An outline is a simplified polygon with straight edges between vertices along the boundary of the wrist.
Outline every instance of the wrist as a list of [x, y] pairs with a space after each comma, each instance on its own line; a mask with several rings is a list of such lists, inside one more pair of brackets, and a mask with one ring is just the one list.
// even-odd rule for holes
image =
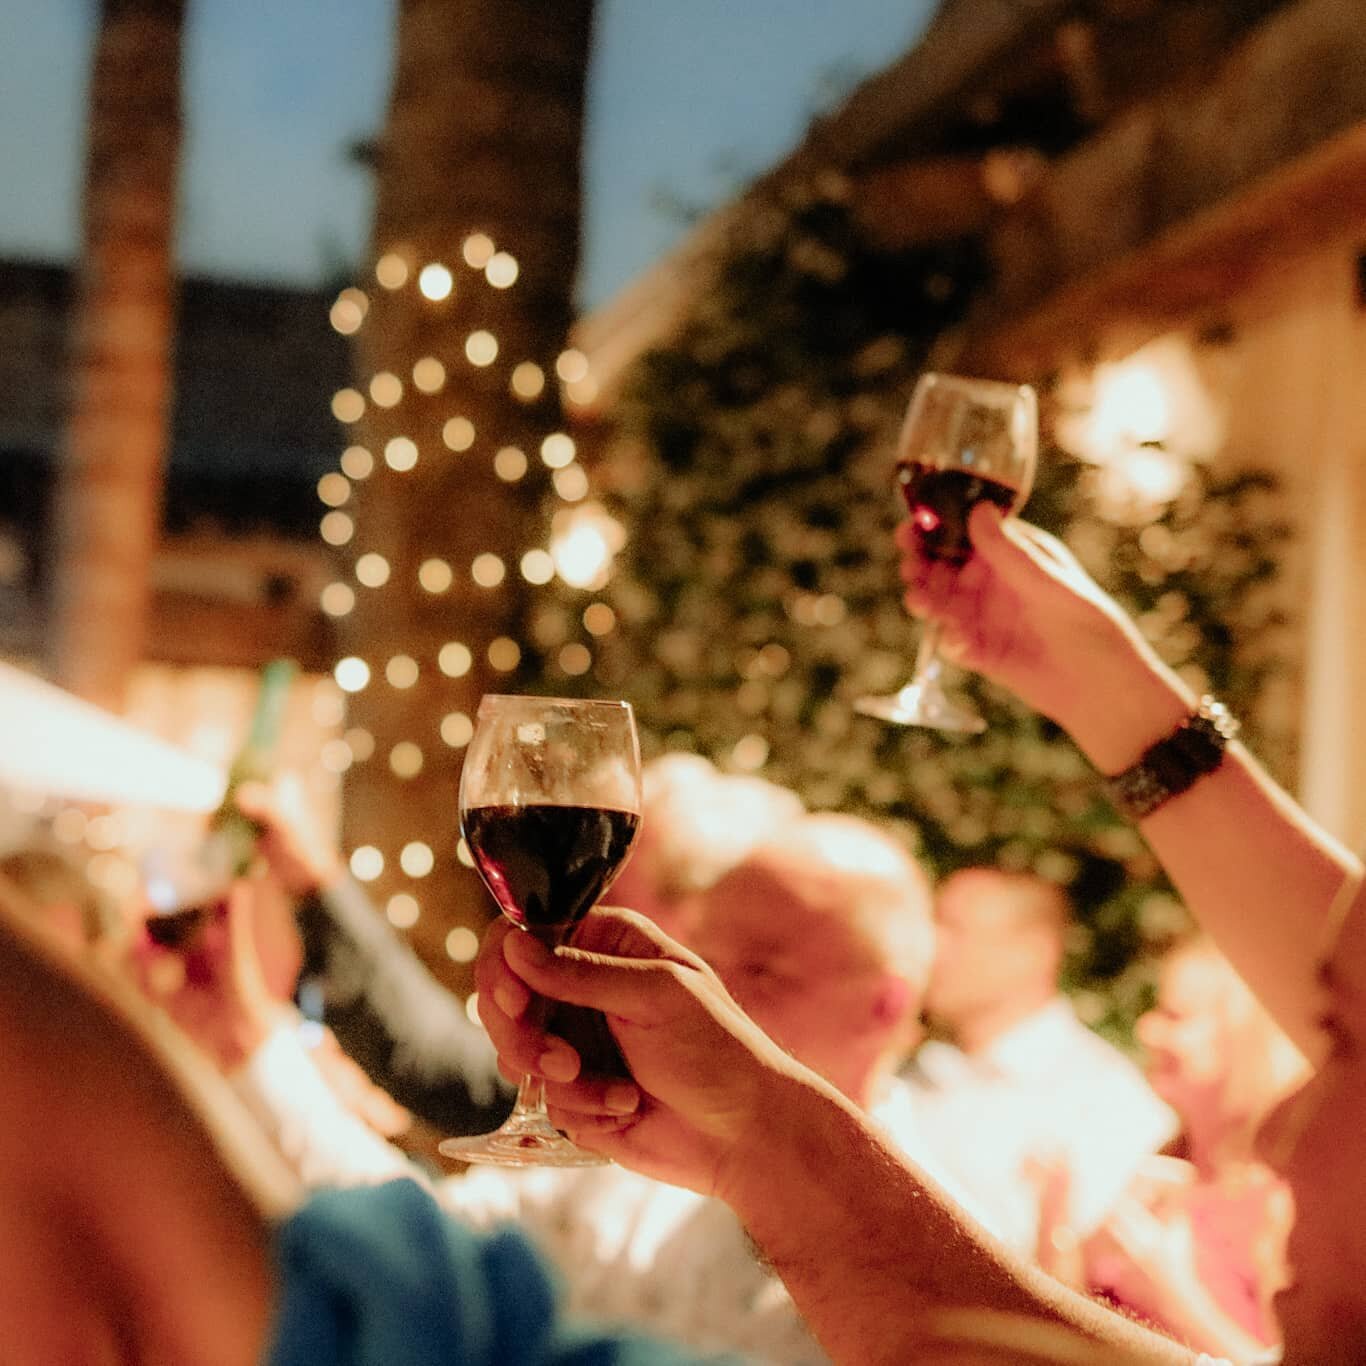
[[1096, 653], [1079, 690], [1053, 718], [1061, 724], [1100, 774], [1116, 774], [1136, 762], [1154, 742], [1166, 735], [1190, 715], [1197, 701], [1192, 690], [1141, 642], [1128, 642], [1125, 647]]

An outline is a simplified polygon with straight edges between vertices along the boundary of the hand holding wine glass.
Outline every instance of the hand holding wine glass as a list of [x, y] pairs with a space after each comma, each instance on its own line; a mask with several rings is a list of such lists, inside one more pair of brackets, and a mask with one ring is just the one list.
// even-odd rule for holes
[[[466, 753], [459, 793], [462, 831], [480, 875], [506, 918], [550, 949], [560, 945], [610, 885], [629, 854], [639, 824], [641, 797], [640, 755], [632, 710], [626, 702], [489, 695], [481, 701], [476, 729]], [[439, 1151], [464, 1161], [511, 1165], [597, 1165], [604, 1159], [576, 1147], [555, 1130], [546, 1116], [540, 1081], [524, 1078], [513, 1114], [495, 1134], [444, 1141]]]
[[[925, 558], [956, 571], [973, 557], [967, 521], [976, 504], [987, 501], [1010, 515], [1025, 501], [1032, 485], [1037, 449], [1037, 403], [1031, 387], [927, 372], [918, 382], [900, 435], [896, 479], [909, 513], [909, 524]], [[922, 635], [911, 681], [893, 696], [858, 698], [855, 710], [897, 724], [916, 724], [948, 731], [979, 733], [987, 724], [975, 710], [949, 698], [942, 686], [937, 624], [931, 621]]]

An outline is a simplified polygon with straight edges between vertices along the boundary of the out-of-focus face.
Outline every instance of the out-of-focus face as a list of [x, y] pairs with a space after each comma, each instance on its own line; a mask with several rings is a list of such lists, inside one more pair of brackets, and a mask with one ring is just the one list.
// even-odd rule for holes
[[840, 910], [829, 889], [774, 875], [765, 868], [746, 863], [726, 876], [702, 899], [691, 947], [710, 963], [738, 1003], [781, 1047], [857, 1099], [869, 1079], [854, 1074], [855, 1058], [865, 1058], [900, 1035], [913, 1005], [910, 985], [891, 970], [875, 946]]
[[952, 875], [941, 884], [935, 902], [936, 952], [924, 1004], [929, 1013], [952, 1030], [970, 1020], [979, 1012], [995, 1009], [1026, 991], [1037, 991], [1041, 973], [1046, 978], [1053, 969], [1040, 961], [1037, 943], [1039, 931], [1020, 928], [1012, 908], [1017, 892], [1008, 880], [987, 869], [970, 869]]
[[1189, 1115], [1194, 1108], [1218, 1105], [1230, 1060], [1224, 1010], [1225, 990], [1218, 965], [1203, 955], [1178, 952], [1164, 965], [1160, 974], [1157, 1005], [1137, 1020], [1136, 1033], [1147, 1054], [1146, 1076], [1157, 1094], [1183, 1116]]
[[1313, 1078], [1272, 1113], [1264, 1125], [1258, 1144], [1266, 1160], [1286, 1177], [1294, 1197], [1296, 1217], [1286, 1250], [1291, 1280], [1275, 1301], [1285, 1338], [1287, 1366], [1337, 1366], [1366, 1360], [1366, 1138], [1366, 884], [1361, 885], [1323, 969], [1323, 1025], [1330, 1051]]

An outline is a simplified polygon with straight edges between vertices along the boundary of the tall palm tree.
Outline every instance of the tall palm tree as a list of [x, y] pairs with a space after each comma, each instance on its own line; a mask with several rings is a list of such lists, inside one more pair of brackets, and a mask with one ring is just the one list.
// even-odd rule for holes
[[70, 405], [61, 462], [55, 520], [57, 562], [50, 664], [58, 681], [79, 694], [116, 711], [122, 707], [127, 679], [143, 648], [149, 601], [149, 568], [158, 530], [170, 400], [177, 169], [182, 130], [180, 60], [185, 0], [102, 0], [90, 90], [83, 209], [83, 239], [70, 326]]
[[[373, 756], [351, 767], [347, 781], [347, 843], [375, 845], [386, 858], [379, 893], [414, 897], [423, 911], [412, 934], [420, 953], [437, 961], [452, 919], [483, 920], [477, 884], [456, 862], [455, 791], [466, 724], [484, 691], [508, 690], [510, 650], [499, 638], [520, 639], [527, 594], [518, 563], [534, 537], [545, 541], [540, 514], [550, 474], [537, 456], [542, 440], [560, 425], [553, 366], [567, 333], [580, 236], [580, 167], [585, 83], [592, 28], [593, 0], [399, 0], [395, 74], [386, 129], [373, 150], [378, 180], [368, 310], [357, 340], [358, 386], [370, 399], [356, 436], [375, 459], [375, 472], [351, 492], [356, 531], [348, 548], [353, 565], [364, 554], [382, 555], [390, 576], [381, 588], [356, 587], [357, 607], [344, 620], [345, 642], [371, 669], [371, 683], [353, 699], [352, 722], [375, 737]], [[530, 360], [549, 375], [535, 399], [515, 395], [511, 382], [516, 365]], [[512, 481], [495, 473], [495, 455], [514, 446], [529, 456], [528, 474]], [[385, 450], [397, 436], [416, 443], [416, 465], [396, 470], [385, 463]], [[506, 288], [508, 262], [482, 270], [481, 234], [516, 261], [517, 281]], [[470, 361], [466, 340], [477, 331], [496, 337], [497, 358], [483, 365]], [[434, 393], [415, 382], [414, 364], [425, 357], [441, 362], [446, 379]], [[480, 586], [471, 570], [479, 556], [496, 556], [505, 574], [494, 586]], [[449, 295], [441, 287], [419, 288], [420, 270], [434, 263], [448, 268], [455, 282]], [[370, 385], [376, 374], [397, 378], [403, 395], [386, 407]], [[411, 842], [435, 853], [435, 869], [428, 875], [422, 850], [400, 861]], [[445, 425], [453, 418], [466, 418], [474, 434], [468, 441]], [[439, 570], [418, 581], [430, 560], [450, 566], [450, 586]], [[396, 464], [408, 466], [412, 454], [401, 447]], [[485, 580], [499, 573], [485, 558]]]

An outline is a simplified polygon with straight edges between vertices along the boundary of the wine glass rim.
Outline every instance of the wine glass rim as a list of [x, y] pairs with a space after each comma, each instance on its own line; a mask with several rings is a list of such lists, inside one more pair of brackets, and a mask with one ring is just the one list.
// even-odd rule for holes
[[1017, 383], [1011, 381], [964, 375], [943, 371], [925, 371], [918, 377], [917, 386], [941, 386], [957, 388], [963, 390], [976, 390], [1001, 395], [1019, 396], [1025, 393], [1034, 394], [1033, 386], [1027, 383]]
[[613, 707], [631, 711], [631, 703], [623, 699], [558, 697], [533, 694], [508, 694], [486, 693], [481, 696], [479, 707], [482, 709], [486, 703], [518, 702], [537, 705], [580, 708], [585, 707]]

